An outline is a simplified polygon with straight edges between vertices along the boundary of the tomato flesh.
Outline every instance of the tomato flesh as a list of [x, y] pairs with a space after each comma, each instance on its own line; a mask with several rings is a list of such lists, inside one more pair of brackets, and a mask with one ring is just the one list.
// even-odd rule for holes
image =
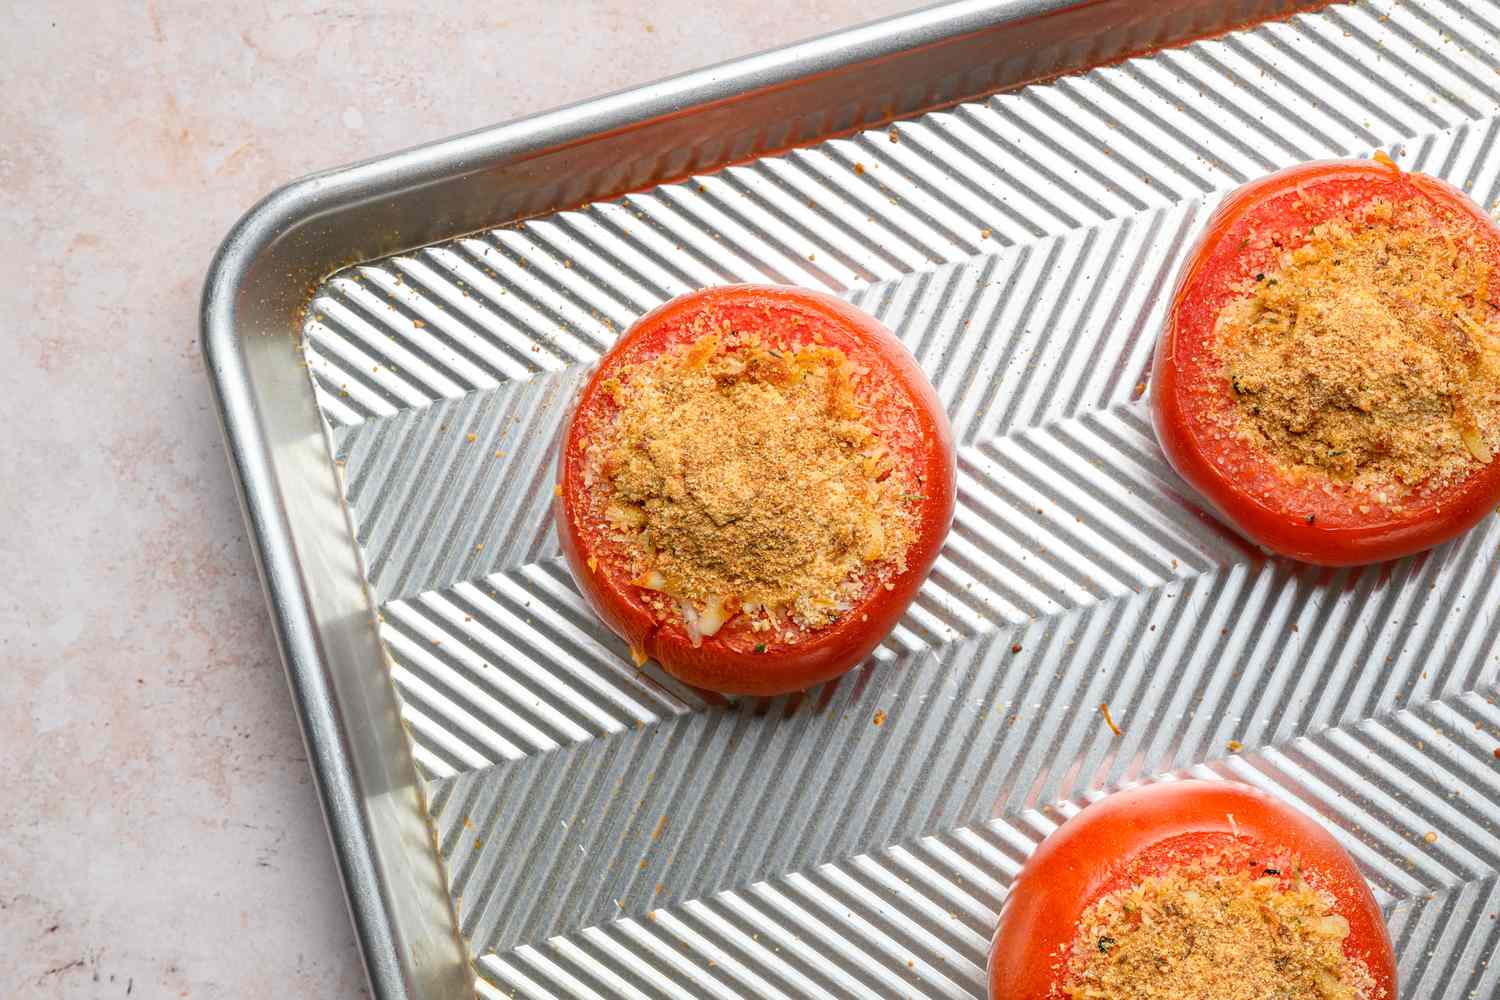
[[[1442, 216], [1478, 226], [1495, 268], [1500, 269], [1500, 228], [1462, 193], [1435, 178], [1398, 171], [1393, 165], [1361, 161], [1300, 165], [1252, 183], [1231, 194], [1219, 208], [1184, 268], [1155, 357], [1151, 386], [1153, 420], [1161, 446], [1173, 468], [1237, 531], [1274, 552], [1323, 565], [1351, 565], [1391, 559], [1442, 543], [1468, 530], [1500, 503], [1500, 462], [1488, 462], [1465, 479], [1439, 488], [1417, 490], [1401, 504], [1386, 507], [1323, 477], [1288, 478], [1265, 452], [1244, 438], [1211, 433], [1215, 419], [1234, 406], [1212, 340], [1219, 313], [1238, 296], [1247, 277], [1276, 268], [1276, 255], [1302, 243], [1309, 229], [1355, 207], [1382, 199], [1395, 204], [1423, 198]], [[1276, 239], [1275, 247], [1251, 240], [1252, 235]]]
[[[952, 520], [956, 496], [956, 461], [950, 425], [929, 382], [898, 339], [873, 319], [833, 296], [788, 287], [741, 285], [707, 289], [681, 296], [639, 320], [605, 356], [583, 389], [565, 431], [560, 459], [557, 525], [564, 556], [583, 593], [606, 624], [629, 643], [636, 656], [654, 659], [669, 673], [693, 686], [726, 694], [771, 695], [804, 689], [843, 673], [868, 655], [904, 613], [935, 561]], [[884, 587], [871, 580], [862, 598], [834, 623], [813, 631], [789, 627], [768, 631], [753, 631], [744, 615], [737, 615], [695, 646], [680, 622], [661, 621], [632, 582], [628, 557], [586, 511], [584, 469], [587, 444], [605, 432], [619, 409], [603, 385], [616, 374], [696, 339], [692, 321], [707, 309], [741, 329], [756, 331], [762, 338], [789, 348], [817, 342], [838, 349], [863, 368], [883, 373], [898, 394], [865, 401], [869, 425], [923, 486], [915, 512], [918, 531], [906, 555], [906, 569]]]
[[1336, 901], [1335, 911], [1350, 922], [1344, 953], [1365, 963], [1387, 1000], [1396, 1000], [1395, 956], [1375, 898], [1350, 857], [1326, 829], [1302, 813], [1253, 788], [1233, 782], [1186, 780], [1149, 785], [1113, 794], [1085, 808], [1046, 838], [1021, 869], [1006, 898], [991, 952], [989, 975], [991, 1000], [1057, 1000], [1062, 996], [1058, 960], [1071, 946], [1085, 911], [1104, 895], [1175, 867], [1211, 856], [1234, 841], [1268, 857], [1292, 854]]

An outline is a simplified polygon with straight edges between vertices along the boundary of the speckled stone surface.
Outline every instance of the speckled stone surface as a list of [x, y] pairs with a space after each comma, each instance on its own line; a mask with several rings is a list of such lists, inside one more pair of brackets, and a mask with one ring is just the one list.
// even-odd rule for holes
[[3, 4], [0, 117], [0, 341], [0, 457], [0, 694], [5, 795], [0, 802], [0, 997], [337, 997], [363, 994], [364, 982], [226, 464], [196, 341], [199, 286], [215, 245], [238, 215], [270, 188], [302, 174], [866, 20], [912, 5], [902, 0], [709, 3], [659, 0], [648, 5], [522, 0], [504, 4], [382, 2], [353, 11], [316, 2], [56, 2]]

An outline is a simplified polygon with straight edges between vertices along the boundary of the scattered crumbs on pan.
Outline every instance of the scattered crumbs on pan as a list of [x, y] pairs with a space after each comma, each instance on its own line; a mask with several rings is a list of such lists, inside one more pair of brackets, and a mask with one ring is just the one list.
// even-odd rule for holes
[[1099, 709], [1106, 723], [1114, 735], [1118, 737], [1122, 735], [1122, 731], [1113, 719], [1107, 702], [1100, 702]]
[[1439, 837], [1435, 831], [1429, 831], [1422, 837], [1427, 844], [1434, 844], [1438, 841]]
[[1240, 753], [1243, 749], [1243, 745], [1240, 741], [1231, 739], [1226, 744], [1228, 751], [1232, 753]]
[[900, 139], [898, 130], [893, 127], [889, 132], [889, 141], [893, 144], [899, 143]]
[[1011, 650], [1012, 654], [1018, 654], [1022, 652], [1023, 646], [1019, 643], [1012, 643]]
[[980, 230], [980, 236], [981, 240], [986, 240], [990, 238], [992, 234], [992, 230], [989, 228], [984, 228]]
[[876, 709], [873, 716], [873, 724], [878, 727], [882, 726], [886, 720], [887, 717], [885, 712], [881, 709]]
[[865, 171], [864, 165], [860, 162], [856, 162], [853, 169], [856, 175], [863, 175]]
[[662, 814], [652, 833], [651, 838], [653, 842], [659, 841], [668, 823], [668, 815]]
[[468, 443], [475, 443], [477, 440], [477, 434], [473, 433], [466, 434], [466, 439]]

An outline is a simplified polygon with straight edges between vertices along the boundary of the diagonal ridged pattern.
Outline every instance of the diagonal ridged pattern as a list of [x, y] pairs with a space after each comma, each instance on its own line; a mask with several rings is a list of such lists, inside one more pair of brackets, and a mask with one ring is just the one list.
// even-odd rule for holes
[[[1160, 460], [1140, 396], [1178, 263], [1224, 190], [1286, 163], [1382, 148], [1500, 208], [1500, 6], [1489, 0], [1377, 0], [1294, 18], [750, 162], [720, 172], [348, 269], [317, 290], [304, 328], [307, 359], [332, 436], [414, 751], [429, 778], [436, 831], [486, 995], [538, 997], [981, 997], [987, 936], [1013, 874], [1040, 838], [1084, 802], [1119, 784], [1182, 771], [1249, 780], [1322, 816], [1353, 851], [1382, 898], [1402, 957], [1403, 996], [1494, 996], [1500, 859], [1496, 627], [1498, 523], [1424, 556], [1368, 570], [1323, 571], [1260, 558], [1198, 510]], [[960, 444], [960, 504], [953, 534], [914, 607], [865, 667], [807, 696], [724, 705], [633, 665], [588, 611], [562, 567], [550, 526], [552, 449], [568, 403], [592, 361], [642, 312], [686, 289], [733, 280], [786, 281], [833, 290], [882, 318], [919, 358], [952, 416]], [[1104, 701], [1124, 731], [1115, 739], [1097, 710]]]
[[1395, 907], [1387, 915], [1399, 959], [1400, 978], [1405, 996], [1422, 997], [1481, 998], [1495, 996], [1500, 989], [1500, 965], [1493, 960], [1500, 946], [1500, 922], [1495, 918], [1500, 909], [1500, 879], [1493, 875]]
[[[1280, 793], [1342, 803], [1326, 812], [1371, 838], [1358, 849], [1375, 883], [1395, 895], [1453, 883], [1463, 874], [1500, 864], [1492, 819], [1473, 810], [1499, 790], [1492, 754], [1500, 713], [1473, 692], [1491, 693], [1500, 669], [1493, 637], [1473, 625], [1494, 603], [1499, 585], [1444, 570], [1500, 543], [1500, 528], [1469, 538], [1470, 551], [1401, 566], [1397, 578], [1270, 566], [1250, 572], [1243, 565], [1186, 579], [1168, 588], [865, 668], [812, 699], [776, 699], [683, 714], [617, 736], [467, 774], [436, 785], [433, 806], [466, 932], [480, 947], [503, 947], [607, 919], [855, 853], [864, 845], [898, 842], [977, 821], [986, 816], [1222, 757], [1229, 740], [1268, 748], [1265, 778]], [[1301, 641], [1341, 645], [1353, 657], [1389, 623], [1424, 617], [1407, 598], [1451, 610], [1428, 628], [1393, 641], [1385, 669], [1355, 674], [1344, 655], [1311, 660]], [[1411, 872], [1367, 859], [1369, 852], [1400, 853], [1388, 831], [1419, 822], [1438, 823], [1451, 863]], [[528, 911], [492, 904], [528, 872], [557, 872], [574, 882], [537, 893]], [[1468, 790], [1466, 804], [1437, 808], [1429, 787], [1436, 777]], [[1229, 649], [1220, 622], [1256, 629], [1260, 642]], [[1113, 739], [1097, 709], [1108, 702], [1125, 735]], [[1482, 638], [1464, 648], [1441, 634], [1447, 628]], [[1178, 662], [1191, 687], [1158, 666]], [[1430, 651], [1441, 643], [1453, 658], [1434, 663]], [[574, 853], [591, 861], [586, 873], [569, 863]], [[919, 781], [921, 771], [943, 773], [942, 783]]]
[[[1207, 217], [1207, 202], [1196, 198], [1180, 205], [1055, 237], [966, 264], [944, 267], [907, 281], [875, 284], [852, 297], [900, 334], [929, 372], [953, 418], [960, 440], [976, 441], [1125, 401], [1139, 394], [1177, 260]], [[576, 365], [343, 430], [336, 437], [349, 480], [348, 498], [361, 522], [360, 538], [378, 594], [401, 597], [556, 554], [548, 530], [545, 490], [556, 433], [583, 375]], [[1482, 170], [1482, 152], [1500, 125], [1500, 119], [1426, 138], [1413, 161], [1430, 170], [1440, 161], [1455, 181], [1499, 195], [1496, 169]]]
[[[1001, 631], [1227, 566], [1245, 555], [1217, 526], [1183, 504], [1161, 509], [1153, 500], [1172, 484], [1170, 472], [1154, 449], [1143, 405], [1135, 404], [961, 451], [959, 508], [950, 541], [913, 607], [874, 656], [875, 662], [942, 648], [962, 639]], [[396, 665], [394, 680], [405, 697], [409, 728], [427, 774], [443, 776], [691, 711], [704, 703], [653, 667], [636, 671], [622, 642], [598, 623], [577, 594], [559, 557], [384, 605], [381, 629]]]
[[507, 384], [492, 391], [449, 400], [362, 425], [336, 438], [336, 457], [345, 471], [345, 496], [357, 520], [356, 537], [365, 556], [368, 579], [379, 594], [394, 597], [529, 564], [558, 553], [551, 525], [555, 457], [553, 447], [569, 405], [583, 382], [577, 369], [557, 376]]
[[[1162, 507], [1159, 498], [1174, 495], [1174, 480], [1155, 449], [1142, 402], [1020, 432], [960, 451], [960, 502], [953, 535], [920, 598], [876, 658], [916, 651], [1155, 587], [1188, 574], [1244, 560], [1245, 549], [1185, 502]], [[629, 667], [622, 645], [596, 623], [572, 588], [548, 538], [514, 530], [529, 517], [537, 526], [548, 523], [546, 489], [536, 481], [490, 473], [491, 481], [517, 491], [531, 505], [510, 518], [508, 543], [476, 552], [470, 540], [484, 533], [458, 516], [443, 522], [465, 532], [455, 564], [469, 567], [524, 550], [547, 559], [486, 577], [466, 594], [433, 590], [385, 606], [385, 634], [398, 666], [396, 682], [407, 696], [408, 720], [429, 774], [437, 776], [582, 739], [625, 725], [657, 721], [659, 713], [622, 708], [608, 692], [621, 683], [647, 691], [671, 683]], [[594, 703], [606, 729], [572, 723], [536, 727], [536, 715], [573, 715], [569, 704]], [[488, 444], [469, 444], [462, 423], [446, 425], [445, 444], [484, 466], [492, 462]], [[463, 498], [468, 476], [449, 477], [461, 486], [449, 486], [419, 468], [413, 482], [437, 481], [450, 496]], [[441, 551], [418, 529], [414, 551], [430, 561]], [[475, 599], [504, 602], [484, 620], [473, 612]], [[668, 712], [685, 711], [692, 700], [676, 698]], [[446, 403], [431, 408], [434, 419], [448, 420]], [[350, 495], [363, 486], [356, 472]]]
[[[985, 252], [1227, 189], [1251, 176], [1303, 159], [1354, 154], [1432, 134], [1494, 112], [1500, 94], [1484, 61], [1496, 57], [1477, 4], [1461, 13], [1436, 2], [1423, 12], [1342, 7], [1038, 87], [744, 166], [353, 269], [328, 281], [314, 298], [305, 332], [319, 399], [330, 422], [345, 425], [594, 359], [622, 327], [656, 304], [695, 286], [733, 281], [786, 281], [843, 291], [896, 279]], [[1475, 23], [1467, 48], [1450, 54], [1430, 44], [1433, 23]], [[1327, 92], [1330, 74], [1353, 72], [1363, 85], [1361, 96]], [[1347, 38], [1370, 50], [1370, 63], [1391, 72], [1371, 81]], [[1269, 115], [1243, 111], [1251, 87]]]
[[[912, 286], [876, 285], [858, 297], [911, 346], [949, 407], [960, 440], [984, 441], [1009, 431], [1089, 412], [1089, 404], [1127, 403], [1144, 369], [1165, 301], [1168, 274], [1188, 237], [1208, 211], [1203, 202], [1192, 203], [1044, 241], [1036, 246], [934, 271]], [[550, 529], [549, 496], [556, 437], [584, 373], [573, 367], [342, 429], [335, 439], [372, 584], [383, 597], [397, 599], [488, 573], [511, 570], [558, 554]], [[1097, 275], [1087, 294], [1076, 300], [1057, 291], [1075, 285], [1078, 274]], [[1119, 357], [1121, 361], [1103, 370], [1079, 363], [1085, 356]], [[1045, 316], [1036, 313], [1038, 303], [1056, 303]], [[1157, 276], [1149, 283], [1134, 280], [1141, 272]], [[1050, 381], [1036, 378], [1052, 371], [1060, 376]]]
[[[1037, 809], [1017, 802], [1000, 816], [684, 902], [482, 957], [478, 967], [488, 986], [528, 997], [642, 995], [983, 997], [987, 942], [1005, 892], [1026, 854], [1061, 821], [1100, 793], [1093, 790]], [[1486, 807], [1500, 781], [1485, 760], [1500, 722], [1490, 695], [1473, 694], [1291, 741], [1288, 745], [1209, 762], [1190, 771], [1195, 776], [1239, 779], [1286, 796], [1328, 822], [1371, 874], [1402, 956], [1403, 990], [1410, 996], [1485, 996], [1479, 985], [1495, 979], [1488, 962], [1497, 934], [1492, 917], [1500, 897], [1494, 864], [1500, 833]], [[1447, 768], [1434, 777], [1379, 752], [1418, 733], [1440, 741]], [[1467, 722], [1472, 714], [1486, 716], [1490, 739], [1445, 738], [1421, 717]], [[1411, 943], [1432, 938], [1443, 942], [1439, 949], [1411, 948]], [[1356, 795], [1344, 786], [1358, 770]]]

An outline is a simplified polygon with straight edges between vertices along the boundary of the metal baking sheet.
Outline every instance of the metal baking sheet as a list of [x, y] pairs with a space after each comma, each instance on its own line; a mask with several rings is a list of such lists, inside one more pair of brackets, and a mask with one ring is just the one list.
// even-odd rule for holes
[[[692, 149], [670, 133], [636, 151], [657, 175], [744, 161], [624, 195], [640, 163], [603, 164], [565, 191], [536, 172], [484, 210], [526, 220], [485, 230], [450, 211], [377, 238], [364, 205], [356, 240], [331, 221], [314, 230], [315, 260], [371, 258], [298, 290], [305, 373], [263, 368], [310, 385], [325, 437], [263, 470], [237, 455], [253, 526], [257, 473], [290, 482], [331, 457], [347, 523], [304, 528], [356, 541], [349, 565], [299, 556], [281, 592], [273, 557], [267, 587], [312, 606], [309, 648], [287, 652], [300, 709], [399, 717], [409, 745], [339, 730], [318, 768], [387, 775], [387, 787], [430, 808], [435, 846], [375, 815], [365, 846], [335, 837], [380, 995], [459, 996], [397, 954], [384, 988], [378, 955], [415, 938], [448, 970], [455, 925], [485, 997], [983, 997], [987, 943], [1010, 880], [1034, 844], [1085, 803], [1125, 783], [1189, 773], [1247, 780], [1321, 817], [1356, 857], [1386, 909], [1407, 998], [1500, 997], [1500, 746], [1497, 519], [1433, 553], [1363, 570], [1324, 571], [1261, 556], [1205, 515], [1158, 455], [1141, 394], [1177, 264], [1225, 190], [1292, 162], [1389, 150], [1403, 166], [1441, 176], [1500, 209], [1500, 5], [1482, 0], [1374, 0], [1329, 7], [1081, 72], [1052, 73], [1221, 26], [1199, 8], [1172, 8], [1077, 33], [1080, 4], [954, 4], [873, 37], [851, 33], [802, 52], [802, 70], [968, 38], [979, 27], [1061, 25], [1052, 49], [969, 46], [880, 109], [831, 112], [801, 91], [756, 111], [761, 129], [747, 138], [702, 104]], [[949, 410], [960, 446], [959, 508], [952, 536], [916, 605], [866, 665], [806, 696], [711, 702], [630, 656], [589, 614], [562, 565], [550, 524], [555, 434], [587, 367], [637, 315], [689, 288], [734, 281], [790, 282], [837, 292], [883, 319], [915, 353]], [[450, 182], [484, 158], [452, 146], [441, 163], [419, 151], [387, 165], [413, 201], [439, 173]], [[922, 115], [898, 115], [1014, 79], [1047, 80]], [[305, 593], [322, 566], [349, 577], [336, 602]], [[394, 931], [362, 925], [360, 892], [369, 887]], [[1268, 12], [1265, 5], [1220, 5], [1225, 24]], [[373, 260], [381, 240], [432, 245]], [[724, 73], [748, 93], [764, 67]], [[298, 615], [280, 608], [284, 644], [298, 637]], [[332, 606], [355, 637], [327, 638]], [[361, 600], [381, 644], [357, 634]], [[567, 121], [585, 146], [588, 113]]]

